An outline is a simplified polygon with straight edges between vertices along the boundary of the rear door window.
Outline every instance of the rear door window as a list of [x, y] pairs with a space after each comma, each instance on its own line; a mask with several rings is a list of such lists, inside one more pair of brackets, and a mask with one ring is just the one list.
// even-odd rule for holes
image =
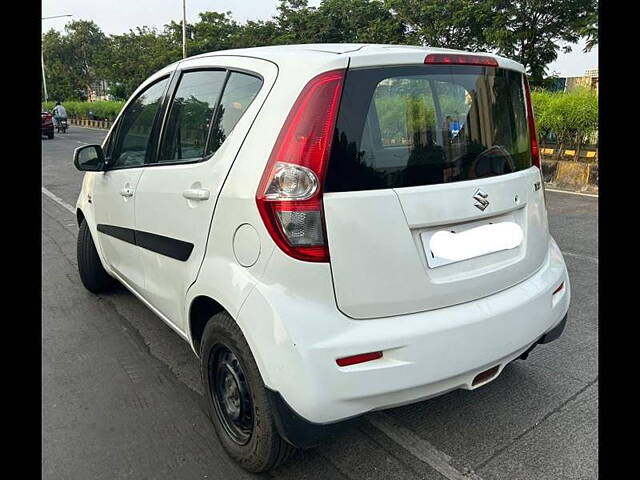
[[204, 154], [213, 115], [227, 76], [226, 70], [211, 70], [209, 71], [188, 71], [183, 73], [172, 101], [168, 116], [158, 162], [166, 163], [201, 159]]
[[215, 153], [232, 131], [239, 120], [250, 105], [258, 93], [263, 83], [259, 77], [239, 72], [230, 72], [220, 103], [219, 107], [216, 113], [216, 117], [207, 149], [207, 155]]
[[369, 68], [348, 71], [345, 83], [326, 182], [326, 191], [346, 191], [394, 188], [445, 183], [512, 173], [532, 166], [522, 74], [514, 71], [487, 67], [438, 65], [432, 66]]

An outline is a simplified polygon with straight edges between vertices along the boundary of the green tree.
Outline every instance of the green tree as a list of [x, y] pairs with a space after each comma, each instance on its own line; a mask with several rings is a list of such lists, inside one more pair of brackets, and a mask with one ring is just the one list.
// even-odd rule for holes
[[92, 21], [79, 20], [71, 22], [65, 26], [66, 40], [72, 51], [72, 62], [70, 66], [78, 80], [83, 85], [86, 90], [88, 95], [103, 75], [105, 65], [103, 61], [103, 54], [107, 46], [107, 38], [100, 28]]
[[320, 5], [314, 13], [316, 20], [314, 24], [318, 31], [316, 35], [319, 42], [369, 43], [384, 43], [397, 44], [405, 42], [405, 27], [398, 17], [393, 15], [382, 1], [372, 0], [323, 0]]
[[[587, 39], [586, 51], [598, 44], [597, 13], [597, 0], [321, 0], [319, 7], [310, 7], [307, 0], [280, 0], [276, 15], [270, 20], [248, 21], [242, 24], [235, 21], [230, 12], [200, 12], [198, 21], [186, 26], [188, 56], [218, 50], [280, 44], [338, 42], [414, 44], [472, 50], [492, 51], [524, 63], [534, 86], [545, 86], [544, 76], [548, 64], [557, 58], [558, 52], [571, 50], [569, 46], [560, 47], [562, 43], [572, 43], [583, 37]], [[106, 36], [94, 22], [81, 20], [68, 23], [63, 34], [51, 30], [43, 35], [42, 44], [49, 96], [61, 100], [86, 99], [90, 90], [105, 80], [113, 97], [126, 99], [140, 83], [155, 71], [182, 58], [182, 22], [172, 21], [161, 31], [144, 26], [120, 35]]]
[[234, 48], [244, 48], [279, 44], [282, 42], [281, 38], [281, 33], [276, 22], [272, 20], [262, 21], [263, 20], [253, 21], [248, 21], [238, 29], [233, 40], [234, 44]]
[[278, 13], [274, 18], [280, 33], [278, 37], [278, 43], [283, 44], [314, 43], [318, 42], [318, 19], [315, 7], [309, 7], [307, 0], [281, 0], [277, 9]]
[[[60, 100], [77, 99], [82, 100], [86, 99], [86, 91], [85, 86], [75, 67], [76, 57], [73, 46], [66, 35], [51, 29], [42, 36], [42, 53], [46, 78], [48, 98], [56, 100]], [[44, 90], [42, 98], [44, 99]]]
[[131, 30], [125, 34], [112, 36], [109, 47], [104, 54], [104, 60], [111, 66], [105, 73], [105, 78], [109, 83], [112, 95], [118, 99], [127, 99], [139, 85], [153, 73], [174, 62], [181, 59], [182, 55], [181, 49], [177, 49], [169, 36], [164, 34], [159, 34], [156, 30], [146, 27], [137, 27], [135, 31]]
[[597, 0], [490, 0], [491, 13], [487, 18], [488, 22], [484, 32], [487, 43], [502, 55], [516, 60], [524, 65], [533, 85], [542, 85], [547, 65], [557, 59], [558, 51], [571, 52], [571, 46], [560, 46], [561, 42], [576, 43], [583, 34], [585, 26], [597, 7]]
[[[192, 56], [207, 52], [227, 49], [236, 48], [235, 40], [241, 27], [231, 16], [231, 12], [222, 12], [208, 11], [199, 14], [199, 21], [194, 24], [187, 24], [186, 32], [187, 40], [187, 56]], [[179, 47], [180, 55], [182, 51], [182, 22], [171, 21], [170, 24], [165, 25], [164, 33], [174, 46]]]
[[581, 36], [585, 37], [586, 41], [586, 44], [583, 50], [584, 53], [591, 51], [598, 43], [598, 11], [594, 9], [594, 10], [588, 13], [585, 19], [584, 24], [580, 31]]
[[484, 48], [486, 44], [483, 30], [491, 10], [490, 0], [385, 0], [385, 5], [397, 18], [407, 26], [407, 40], [412, 43], [434, 47], [475, 50]]

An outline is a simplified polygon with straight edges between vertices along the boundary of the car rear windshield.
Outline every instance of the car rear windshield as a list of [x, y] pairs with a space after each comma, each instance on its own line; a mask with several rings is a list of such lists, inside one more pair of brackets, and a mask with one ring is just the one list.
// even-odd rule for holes
[[532, 164], [522, 73], [491, 67], [456, 65], [411, 66], [357, 69], [347, 71], [324, 191], [348, 191], [393, 188], [438, 184], [506, 174], [529, 168]]

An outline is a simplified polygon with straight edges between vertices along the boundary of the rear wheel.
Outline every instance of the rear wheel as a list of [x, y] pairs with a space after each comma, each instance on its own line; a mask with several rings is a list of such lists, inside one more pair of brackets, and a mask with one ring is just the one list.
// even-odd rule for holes
[[285, 441], [278, 433], [272, 410], [265, 391], [265, 387], [250, 349], [235, 321], [225, 312], [220, 312], [211, 318], [205, 328], [202, 339], [200, 354], [201, 372], [207, 406], [218, 437], [226, 451], [240, 466], [251, 472], [262, 472], [275, 468], [289, 458], [295, 452], [295, 448]]
[[77, 243], [77, 257], [79, 274], [84, 287], [88, 290], [94, 293], [100, 293], [113, 290], [119, 283], [107, 273], [102, 264], [97, 251], [93, 242], [89, 228], [85, 220], [82, 220], [79, 231]]
[[47, 134], [48, 139], [50, 139], [50, 140], [54, 138], [54, 132], [52, 131]]

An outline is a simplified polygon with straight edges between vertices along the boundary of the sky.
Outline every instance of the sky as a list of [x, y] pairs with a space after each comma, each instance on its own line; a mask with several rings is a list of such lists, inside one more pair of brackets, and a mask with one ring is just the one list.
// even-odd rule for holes
[[[65, 23], [72, 20], [93, 20], [106, 34], [121, 34], [140, 25], [154, 26], [160, 29], [172, 20], [180, 20], [182, 16], [182, 0], [101, 0], [97, 1], [77, 0], [42, 0], [42, 17], [67, 14], [73, 14], [72, 18], [62, 18], [42, 20], [43, 31], [50, 29], [63, 30]], [[277, 0], [187, 0], [187, 23], [195, 23], [198, 19], [198, 12], [215, 10], [220, 12], [231, 11], [233, 18], [240, 22], [248, 20], [265, 20], [276, 14]], [[561, 76], [582, 76], [585, 70], [598, 66], [598, 47], [587, 54], [583, 53], [584, 41], [574, 45], [570, 54], [559, 53], [557, 60], [549, 65], [547, 74], [557, 73]], [[318, 6], [321, 0], [309, 0], [309, 6]]]

